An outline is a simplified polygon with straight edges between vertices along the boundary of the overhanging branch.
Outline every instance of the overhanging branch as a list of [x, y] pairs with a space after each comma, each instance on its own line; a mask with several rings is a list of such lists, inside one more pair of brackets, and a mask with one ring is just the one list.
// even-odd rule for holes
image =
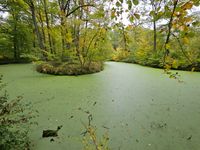
[[180, 37], [178, 37], [174, 34], [172, 32], [172, 34], [177, 40], [181, 50], [186, 59], [192, 64], [194, 63], [192, 61], [186, 53], [183, 47], [179, 38]]
[[95, 7], [95, 6], [91, 4], [86, 4], [88, 5], [81, 5], [77, 7], [67, 14], [66, 15], [67, 18], [69, 16], [78, 10], [79, 9], [85, 7]]

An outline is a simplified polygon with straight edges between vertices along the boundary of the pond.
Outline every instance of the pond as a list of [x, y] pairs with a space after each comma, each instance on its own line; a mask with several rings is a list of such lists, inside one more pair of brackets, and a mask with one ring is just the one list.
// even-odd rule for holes
[[[33, 64], [20, 64], [4, 65], [0, 66], [0, 73], [4, 75], [5, 80], [8, 84], [7, 88], [12, 98], [18, 95], [23, 95], [24, 101], [32, 103], [34, 109], [38, 111], [39, 115], [36, 119], [38, 125], [33, 127], [30, 133], [30, 137], [33, 143], [33, 150], [67, 150], [65, 149], [76, 150], [83, 149], [82, 140], [84, 136], [80, 134], [85, 131], [84, 124], [88, 124], [88, 113], [92, 114], [92, 119], [91, 124], [96, 126], [98, 138], [107, 133], [109, 137], [109, 149], [114, 150], [199, 150], [200, 146], [200, 73], [192, 72], [179, 71], [180, 77], [183, 82], [179, 82], [174, 79], [170, 79], [168, 75], [164, 74], [162, 69], [155, 69], [132, 64], [112, 62], [106, 62], [104, 71], [94, 74], [78, 76], [56, 76], [37, 73]], [[51, 143], [49, 138], [42, 138], [42, 131], [45, 129], [55, 129], [60, 125], [64, 126], [59, 132], [59, 136]]]

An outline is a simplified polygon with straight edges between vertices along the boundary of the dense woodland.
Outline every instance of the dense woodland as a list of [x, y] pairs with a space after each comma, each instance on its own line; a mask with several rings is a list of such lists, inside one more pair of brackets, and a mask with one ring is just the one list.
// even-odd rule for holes
[[[80, 70], [91, 68], [96, 69], [102, 66], [100, 62], [107, 60], [121, 61], [138, 63], [144, 65], [156, 67], [161, 67], [199, 70], [200, 54], [199, 35], [199, 12], [198, 8], [199, 4], [199, 0], [191, 0], [187, 1], [181, 0], [145, 0], [141, 1], [133, 0], [105, 1], [81, 0], [77, 1], [67, 0], [2, 0], [0, 6], [1, 15], [0, 22], [0, 52], [1, 62], [14, 62], [39, 61], [48, 62], [37, 70], [45, 72], [47, 68], [57, 67], [60, 66], [60, 70], [67, 68], [73, 68], [78, 65]], [[66, 71], [67, 75], [71, 73]], [[57, 74], [54, 69], [53, 73]]]

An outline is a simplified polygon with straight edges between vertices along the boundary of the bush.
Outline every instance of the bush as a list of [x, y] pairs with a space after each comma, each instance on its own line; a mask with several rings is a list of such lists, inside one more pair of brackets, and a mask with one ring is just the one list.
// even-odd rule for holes
[[50, 62], [44, 62], [40, 64], [36, 67], [36, 70], [41, 73], [51, 74], [58, 75], [78, 75], [94, 73], [99, 72], [103, 70], [103, 63], [101, 62], [92, 62], [88, 63], [83, 66], [77, 63], [70, 63], [62, 62], [64, 63], [52, 61]]
[[21, 102], [22, 98], [23, 97], [19, 96], [12, 100], [10, 100], [7, 91], [4, 90], [4, 87], [7, 85], [2, 82], [2, 76], [0, 76], [0, 138], [1, 136], [0, 143], [0, 149], [3, 150], [18, 150], [29, 149], [30, 145], [30, 142], [28, 137], [28, 133], [30, 125], [30, 124], [29, 120], [33, 117], [30, 112], [26, 112], [26, 110], [30, 110], [29, 105], [24, 106]]
[[117, 49], [112, 56], [111, 60], [112, 59], [114, 61], [122, 61], [122, 60], [127, 58], [130, 54], [131, 53], [122, 49]]

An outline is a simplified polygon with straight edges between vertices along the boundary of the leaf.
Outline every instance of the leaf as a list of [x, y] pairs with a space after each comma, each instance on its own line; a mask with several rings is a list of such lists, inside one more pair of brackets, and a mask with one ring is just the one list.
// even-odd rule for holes
[[[167, 64], [164, 66], [165, 70], [170, 70], [171, 69], [171, 65]], [[171, 72], [170, 73], [171, 75]]]
[[165, 15], [167, 17], [171, 17], [171, 12], [166, 12]]
[[192, 18], [190, 17], [185, 17], [184, 20], [186, 22], [191, 22], [192, 20]]
[[138, 19], [140, 19], [140, 15], [136, 13], [134, 13], [134, 16]]
[[134, 5], [138, 5], [139, 3], [139, 1], [137, 0], [132, 0], [132, 1]]
[[117, 11], [114, 10], [112, 11], [111, 12], [111, 19], [115, 18], [115, 12]]
[[178, 68], [179, 64], [178, 64], [177, 60], [173, 60], [172, 65], [173, 68]]
[[130, 31], [133, 29], [133, 26], [131, 25], [129, 25], [125, 28]]
[[168, 6], [166, 4], [164, 8], [166, 13], [168, 11], [170, 10]]
[[199, 21], [196, 21], [191, 24], [194, 26], [198, 26], [200, 23]]
[[154, 16], [155, 12], [156, 11], [150, 11], [149, 15], [152, 16]]
[[181, 31], [185, 31], [185, 25], [181, 25], [180, 27], [179, 25], [179, 30]]
[[160, 11], [159, 13], [158, 11], [158, 18], [162, 17], [164, 13], [165, 12]]
[[184, 4], [181, 8], [184, 10], [191, 9], [193, 7], [193, 3], [192, 2], [188, 2]]
[[128, 5], [128, 9], [131, 10], [132, 6], [132, 2], [129, 0], [127, 2]]
[[182, 11], [182, 8], [180, 7], [176, 7], [176, 12], [174, 13]]
[[185, 44], [189, 44], [189, 39], [186, 37], [183, 38], [183, 43]]
[[167, 44], [166, 45], [166, 49], [168, 49], [169, 51], [170, 47], [169, 43]]
[[134, 21], [134, 17], [132, 16], [131, 15], [129, 19], [131, 23]]
[[120, 11], [118, 11], [116, 12], [118, 17], [119, 17], [122, 12]]
[[67, 33], [66, 34], [66, 40], [68, 43], [72, 43], [73, 39], [72, 40], [72, 36], [70, 32], [69, 32]]
[[193, 0], [195, 6], [199, 6], [200, 5], [200, 1], [198, 0]]
[[160, 5], [157, 9], [158, 12], [161, 8]]
[[121, 5], [119, 1], [117, 1], [116, 4], [117, 7], [120, 7]]

